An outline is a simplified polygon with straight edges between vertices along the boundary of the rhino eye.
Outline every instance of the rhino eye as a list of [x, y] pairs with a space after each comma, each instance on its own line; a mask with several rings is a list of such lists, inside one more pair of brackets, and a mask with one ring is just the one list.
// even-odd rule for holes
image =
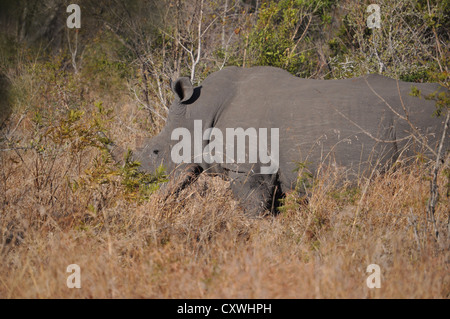
[[154, 149], [153, 154], [158, 155], [159, 154], [159, 150], [155, 150]]

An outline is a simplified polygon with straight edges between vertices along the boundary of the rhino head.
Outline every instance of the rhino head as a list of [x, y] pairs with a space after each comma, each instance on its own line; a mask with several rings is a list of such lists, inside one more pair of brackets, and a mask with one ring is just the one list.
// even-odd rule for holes
[[[182, 77], [173, 82], [171, 80], [171, 88], [174, 94], [174, 100], [170, 107], [166, 124], [160, 133], [156, 136], [152, 138], [146, 138], [142, 146], [133, 151], [133, 159], [141, 163], [141, 170], [148, 172], [154, 172], [162, 165], [166, 169], [166, 173], [170, 173], [180, 166], [172, 161], [171, 156], [171, 150], [176, 141], [172, 141], [171, 136], [174, 129], [182, 127], [190, 130], [192, 125], [186, 119], [186, 112], [187, 106], [194, 95], [195, 91], [199, 91], [199, 88], [194, 89], [189, 78]], [[121, 154], [121, 151], [115, 151], [112, 156], [117, 160], [121, 155], [114, 156], [115, 153]], [[123, 159], [123, 150], [122, 157]]]
[[[254, 174], [253, 165], [249, 168], [233, 164], [209, 161], [204, 158], [210, 143], [210, 139], [204, 135], [211, 128], [215, 128], [224, 110], [229, 104], [234, 95], [237, 83], [233, 77], [211, 77], [200, 86], [194, 88], [189, 78], [182, 77], [171, 83], [171, 88], [174, 94], [174, 99], [170, 107], [166, 124], [158, 135], [144, 140], [141, 147], [133, 151], [133, 160], [141, 163], [140, 169], [145, 172], [154, 173], [162, 165], [175, 183], [175, 191], [181, 190], [195, 180], [201, 172], [221, 176], [230, 180], [232, 191], [242, 204], [248, 216], [257, 216], [274, 207], [272, 194], [280, 189], [277, 185], [277, 174], [265, 175]], [[178, 148], [182, 139], [178, 135], [181, 129], [189, 133], [191, 144], [181, 152], [184, 156], [185, 149], [190, 154], [181, 161], [172, 156], [180, 153]], [[114, 159], [119, 163], [124, 157], [124, 150], [115, 145], [108, 146]], [[233, 127], [234, 121], [221, 124]], [[226, 132], [227, 127], [218, 127], [222, 132]], [[197, 138], [199, 130], [201, 132], [200, 143]], [[162, 187], [170, 191], [170, 188]], [[233, 72], [234, 68], [228, 70]]]

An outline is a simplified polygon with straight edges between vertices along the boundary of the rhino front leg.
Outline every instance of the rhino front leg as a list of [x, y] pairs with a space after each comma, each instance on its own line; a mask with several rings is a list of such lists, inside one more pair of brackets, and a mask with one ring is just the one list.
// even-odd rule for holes
[[236, 172], [229, 172], [229, 177], [231, 181], [231, 188], [234, 195], [239, 201], [241, 205], [244, 209], [247, 216], [253, 218], [257, 218], [264, 217], [269, 212], [273, 213], [276, 207], [279, 189], [276, 175], [268, 175], [252, 174]]

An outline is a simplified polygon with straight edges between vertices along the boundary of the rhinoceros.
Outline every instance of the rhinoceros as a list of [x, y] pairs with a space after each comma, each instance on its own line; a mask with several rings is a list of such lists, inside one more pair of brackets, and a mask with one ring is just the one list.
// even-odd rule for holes
[[142, 147], [134, 151], [134, 158], [141, 163], [141, 169], [152, 173], [161, 164], [174, 175], [187, 176], [185, 181], [192, 181], [199, 173], [218, 174], [229, 179], [232, 192], [249, 216], [261, 216], [275, 209], [278, 198], [297, 185], [300, 166], [314, 176], [321, 167], [336, 169], [350, 179], [375, 170], [382, 170], [400, 158], [405, 159], [420, 153], [431, 157], [443, 132], [443, 119], [432, 115], [436, 109], [434, 102], [411, 95], [412, 85], [416, 86], [424, 96], [443, 89], [436, 84], [415, 84], [398, 81], [379, 75], [367, 75], [355, 78], [336, 80], [318, 80], [298, 78], [281, 69], [270, 67], [258, 67], [248, 68], [228, 67], [209, 75], [200, 86], [194, 87], [188, 78], [182, 77], [171, 83], [174, 99], [169, 111], [166, 125], [156, 137], [146, 139]]

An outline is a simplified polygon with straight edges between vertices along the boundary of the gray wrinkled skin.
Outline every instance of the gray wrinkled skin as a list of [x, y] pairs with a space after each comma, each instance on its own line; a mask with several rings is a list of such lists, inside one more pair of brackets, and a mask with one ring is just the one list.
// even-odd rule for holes
[[[166, 125], [159, 135], [145, 141], [144, 147], [135, 151], [135, 158], [142, 163], [142, 169], [152, 172], [162, 163], [172, 174], [185, 176], [185, 184], [201, 172], [221, 175], [230, 180], [233, 193], [240, 202], [249, 216], [259, 216], [268, 210], [273, 210], [277, 197], [296, 186], [298, 163], [306, 164], [309, 171], [315, 175], [320, 164], [329, 165], [351, 179], [362, 174], [368, 174], [374, 168], [381, 170], [400, 157], [404, 159], [423, 151], [428, 157], [433, 154], [416, 140], [408, 137], [413, 130], [404, 118], [405, 114], [402, 101], [408, 112], [408, 118], [426, 139], [428, 144], [435, 150], [442, 134], [443, 118], [432, 117], [436, 103], [410, 95], [412, 85], [418, 87], [424, 97], [440, 88], [435, 84], [416, 84], [401, 82], [378, 75], [368, 75], [363, 77], [340, 80], [313, 80], [297, 78], [280, 69], [268, 67], [258, 67], [246, 69], [230, 67], [210, 75], [199, 87], [193, 88], [188, 78], [177, 79], [172, 85], [175, 96]], [[279, 172], [271, 175], [254, 174], [259, 171], [260, 164], [184, 164], [177, 166], [171, 161], [170, 150], [179, 141], [171, 141], [172, 131], [176, 128], [184, 127], [192, 132], [194, 120], [203, 120], [203, 130], [212, 127], [218, 128], [225, 132], [226, 128], [280, 128]]]

